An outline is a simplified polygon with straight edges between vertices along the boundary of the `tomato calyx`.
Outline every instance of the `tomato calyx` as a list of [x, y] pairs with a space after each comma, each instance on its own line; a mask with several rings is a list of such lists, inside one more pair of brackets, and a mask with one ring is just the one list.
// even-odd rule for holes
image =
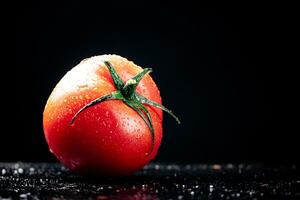
[[119, 76], [110, 62], [104, 60], [104, 63], [108, 69], [112, 77], [114, 83], [117, 89], [117, 90], [109, 94], [100, 97], [90, 102], [84, 106], [73, 116], [70, 124], [72, 125], [79, 114], [88, 108], [95, 105], [108, 100], [122, 100], [126, 105], [130, 107], [137, 112], [147, 125], [151, 131], [152, 141], [152, 145], [151, 150], [149, 156], [154, 148], [155, 135], [151, 116], [147, 108], [142, 104], [144, 104], [156, 107], [166, 112], [172, 116], [176, 120], [179, 125], [180, 121], [173, 113], [173, 112], [162, 105], [150, 100], [136, 92], [136, 88], [137, 86], [144, 76], [153, 71], [151, 68], [146, 68], [141, 72], [135, 76], [124, 83]]

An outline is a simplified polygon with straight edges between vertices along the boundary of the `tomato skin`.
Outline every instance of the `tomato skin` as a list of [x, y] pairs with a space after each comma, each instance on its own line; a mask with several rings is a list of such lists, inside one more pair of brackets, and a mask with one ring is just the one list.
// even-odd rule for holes
[[[71, 125], [72, 118], [78, 110], [94, 99], [115, 91], [116, 89], [110, 74], [103, 61], [109, 61], [114, 67], [116, 71], [124, 82], [141, 72], [141, 68], [126, 59], [116, 55], [103, 55], [86, 59], [72, 69], [61, 79], [52, 92], [47, 102], [43, 115], [43, 126], [46, 140], [52, 153], [67, 167], [78, 174], [104, 176], [122, 176], [129, 175], [139, 170], [153, 159], [156, 155], [162, 139], [162, 119], [163, 115], [160, 109], [150, 106], [146, 106], [151, 115], [155, 134], [154, 148], [150, 155], [152, 141], [151, 132], [149, 128], [137, 112], [125, 104], [120, 100], [109, 100], [96, 105], [85, 110], [78, 116], [75, 122]], [[155, 83], [149, 75], [146, 75], [139, 84], [136, 91], [140, 94], [151, 100], [161, 104], [161, 100], [160, 93]]]

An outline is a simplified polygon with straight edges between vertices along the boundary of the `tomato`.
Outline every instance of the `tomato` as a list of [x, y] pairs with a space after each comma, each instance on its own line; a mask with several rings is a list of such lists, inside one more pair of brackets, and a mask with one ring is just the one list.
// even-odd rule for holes
[[72, 69], [61, 79], [52, 92], [46, 103], [43, 115], [43, 125], [45, 137], [50, 150], [58, 159], [62, 163], [72, 171], [84, 175], [109, 176], [122, 176], [129, 175], [139, 170], [153, 159], [156, 155], [162, 140], [162, 127], [163, 115], [162, 110], [167, 112], [177, 119], [171, 112], [161, 105], [161, 99], [160, 92], [155, 83], [148, 73], [152, 72], [150, 68], [143, 69], [132, 62], [120, 56], [114, 55], [102, 55], [85, 59]]

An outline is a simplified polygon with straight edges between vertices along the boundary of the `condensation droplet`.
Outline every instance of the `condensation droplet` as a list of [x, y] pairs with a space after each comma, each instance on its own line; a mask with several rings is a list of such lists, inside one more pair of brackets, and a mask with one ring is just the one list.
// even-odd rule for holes
[[31, 193], [24, 193], [26, 194], [21, 194], [18, 196], [22, 199], [28, 199], [28, 195], [29, 197]]
[[21, 174], [25, 171], [21, 168], [18, 168], [18, 173]]
[[214, 188], [213, 189], [213, 185], [209, 185], [209, 191], [212, 192], [213, 192]]
[[71, 160], [70, 163], [70, 164], [72, 168], [76, 168], [80, 163], [79, 162], [75, 160]]
[[83, 85], [78, 85], [79, 90], [80, 89], [83, 89], [89, 86], [86, 84], [81, 84]]

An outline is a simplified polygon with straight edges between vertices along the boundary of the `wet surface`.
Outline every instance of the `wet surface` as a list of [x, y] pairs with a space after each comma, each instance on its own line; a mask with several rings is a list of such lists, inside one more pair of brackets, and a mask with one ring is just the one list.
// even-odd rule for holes
[[145, 169], [130, 177], [119, 179], [102, 179], [94, 180], [76, 176], [59, 164], [50, 163], [0, 163], [0, 199], [110, 199], [213, 199], [300, 199], [300, 175], [299, 167], [295, 165], [285, 166], [271, 166], [240, 164], [212, 165], [188, 165], [160, 164], [156, 163], [146, 166]]

